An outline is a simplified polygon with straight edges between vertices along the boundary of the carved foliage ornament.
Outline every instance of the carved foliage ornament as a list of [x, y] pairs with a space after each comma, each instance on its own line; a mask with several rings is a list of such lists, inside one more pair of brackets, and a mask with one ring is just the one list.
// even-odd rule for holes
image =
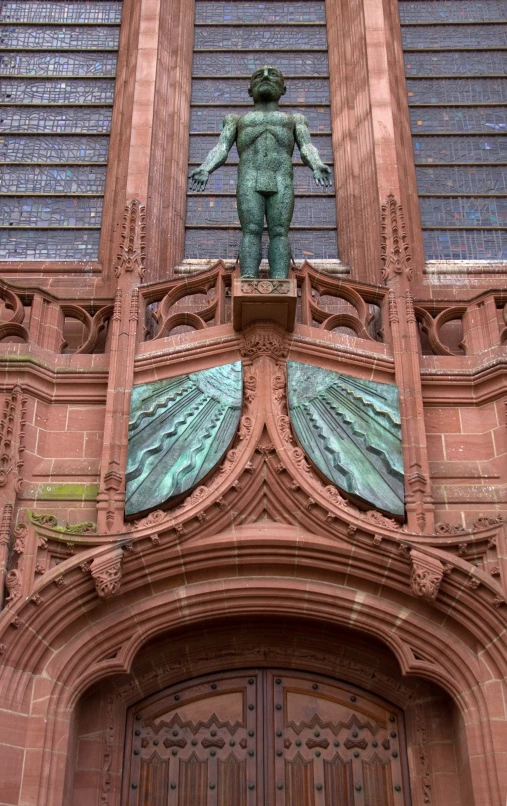
[[287, 356], [288, 352], [288, 344], [283, 330], [274, 327], [264, 328], [258, 325], [251, 325], [243, 330], [243, 339], [240, 348], [240, 352], [243, 357], [253, 359], [263, 355], [268, 355], [276, 360]]
[[130, 273], [137, 272], [140, 279], [143, 279], [145, 271], [145, 207], [135, 198], [128, 202], [125, 207], [120, 244], [120, 249], [116, 259], [115, 268], [115, 276], [118, 277], [124, 273]]
[[19, 493], [21, 482], [21, 470], [24, 464], [23, 454], [25, 449], [24, 444], [25, 435], [27, 398], [23, 395], [20, 387], [16, 386], [10, 395], [5, 398], [0, 418], [0, 487], [5, 486], [7, 482], [9, 474], [14, 474], [14, 490]]
[[10, 605], [14, 602], [21, 596], [22, 580], [20, 571], [16, 570], [10, 570], [6, 577], [5, 584], [9, 595], [5, 602]]
[[261, 279], [259, 280], [242, 278], [241, 285], [241, 291], [243, 294], [282, 295], [288, 294], [291, 289], [291, 284], [289, 280], [283, 279]]
[[413, 594], [428, 601], [434, 601], [438, 594], [439, 589], [444, 573], [444, 568], [442, 563], [437, 559], [431, 557], [416, 550], [412, 549], [410, 556], [411, 564], [412, 568], [411, 573], [411, 586]]
[[407, 237], [402, 207], [397, 201], [393, 194], [390, 194], [382, 206], [381, 219], [381, 242], [382, 276], [385, 282], [389, 282], [396, 276], [405, 275], [409, 281], [412, 277], [411, 257]]
[[90, 567], [91, 574], [94, 580], [97, 593], [99, 597], [105, 599], [109, 598], [118, 592], [121, 584], [122, 575], [123, 551], [121, 548], [116, 548], [106, 554], [94, 559]]

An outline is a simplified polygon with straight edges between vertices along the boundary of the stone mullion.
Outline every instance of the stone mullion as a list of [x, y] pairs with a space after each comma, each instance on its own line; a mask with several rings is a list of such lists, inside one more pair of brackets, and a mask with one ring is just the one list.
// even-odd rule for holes
[[153, 114], [154, 125], [149, 164], [149, 182], [150, 194], [148, 202], [147, 263], [149, 281], [166, 279], [172, 275], [175, 266], [183, 260], [184, 254], [188, 161], [191, 84], [193, 49], [194, 15], [194, 0], [173, 0], [161, 4], [160, 11], [158, 59]]
[[[16, 386], [11, 393], [4, 398], [0, 415], [0, 456], [2, 473], [0, 477], [0, 496], [2, 503], [0, 510], [0, 611], [3, 605], [5, 596], [4, 587], [9, 561], [17, 499], [22, 481], [22, 475], [24, 444], [24, 431], [26, 423], [26, 406], [27, 400], [20, 387]], [[25, 545], [21, 542], [16, 544], [14, 551], [20, 555], [24, 553]], [[18, 562], [15, 571], [18, 571], [20, 563]], [[13, 602], [12, 589], [9, 594]], [[21, 580], [21, 568], [18, 575]]]
[[377, 283], [380, 272], [379, 248], [380, 228], [371, 107], [368, 84], [368, 70], [363, 0], [327, 0], [326, 5], [329, 57], [333, 150], [335, 170], [339, 252], [341, 260], [350, 265], [353, 279]]
[[417, 328], [412, 299], [406, 278], [396, 278], [389, 293], [389, 311], [396, 378], [399, 389], [405, 483], [405, 502], [408, 527], [413, 532], [434, 532], [434, 507], [430, 489], [430, 479], [421, 385]]
[[380, 233], [379, 205], [390, 192], [404, 205], [413, 255], [413, 267], [418, 275], [422, 273], [424, 258], [407, 98], [397, 0], [343, 0], [327, 0], [326, 5], [328, 27], [333, 145], [337, 191], [337, 210], [340, 258], [351, 267], [354, 279], [378, 282], [380, 273], [379, 251]]
[[125, 476], [127, 458], [128, 430], [131, 391], [133, 383], [135, 351], [139, 313], [138, 291], [135, 275], [126, 273], [122, 264], [115, 302], [112, 324], [110, 369], [106, 402], [106, 410], [100, 484], [97, 502], [98, 529], [102, 532], [120, 531], [124, 529]]
[[[392, 139], [393, 156], [386, 162], [385, 171], [379, 172], [379, 193], [381, 200], [392, 191], [397, 196], [404, 210], [408, 235], [411, 245], [412, 265], [416, 280], [421, 280], [425, 262], [423, 236], [420, 217], [418, 192], [413, 150], [413, 142], [409, 109], [399, 11], [399, 0], [374, 0], [379, 8], [378, 18], [380, 23], [377, 35], [383, 51], [383, 65], [378, 65], [379, 74], [374, 83], [385, 85], [385, 69], [389, 80], [389, 92], [388, 99], [393, 120]], [[391, 187], [393, 172], [396, 174], [398, 191]], [[372, 24], [374, 17], [367, 16], [367, 24]], [[383, 132], [379, 130], [379, 145]], [[373, 115], [375, 119], [380, 120], [380, 116]], [[369, 42], [374, 38], [370, 33]]]

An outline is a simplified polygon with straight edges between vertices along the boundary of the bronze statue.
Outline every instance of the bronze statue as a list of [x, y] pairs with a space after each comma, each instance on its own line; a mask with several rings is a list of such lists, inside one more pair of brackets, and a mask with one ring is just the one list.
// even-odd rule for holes
[[248, 91], [254, 102], [254, 110], [244, 115], [231, 114], [226, 117], [218, 143], [209, 153], [202, 165], [191, 172], [190, 177], [192, 190], [203, 191], [210, 174], [225, 163], [230, 150], [235, 142], [240, 156], [237, 187], [237, 203], [242, 232], [239, 257], [241, 277], [258, 277], [261, 258], [261, 243], [265, 217], [270, 241], [268, 255], [271, 278], [288, 278], [291, 256], [288, 234], [294, 208], [294, 196], [292, 154], [296, 142], [300, 150], [302, 161], [313, 170], [316, 183], [323, 186], [331, 185], [331, 169], [322, 163], [317, 149], [313, 146], [305, 117], [296, 113], [290, 114], [279, 111], [279, 99], [286, 91], [283, 75], [275, 66], [264, 66], [253, 73]]

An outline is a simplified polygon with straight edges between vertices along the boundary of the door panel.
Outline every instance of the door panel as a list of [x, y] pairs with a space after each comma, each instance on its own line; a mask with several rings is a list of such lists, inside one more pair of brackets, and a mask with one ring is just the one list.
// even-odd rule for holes
[[133, 714], [129, 755], [125, 769], [129, 769], [124, 785], [124, 803], [130, 806], [262, 806], [262, 760], [257, 748], [262, 746], [262, 722], [259, 704], [263, 701], [258, 671], [252, 673], [221, 675], [216, 678], [182, 685], [149, 701], [139, 712]]
[[266, 676], [266, 709], [268, 758], [267, 803], [274, 806], [389, 806], [408, 806], [409, 799], [404, 790], [401, 761], [404, 748], [400, 742], [400, 718], [397, 711], [375, 699], [315, 676], [267, 671]]
[[125, 765], [123, 806], [409, 806], [410, 800], [402, 769], [405, 756], [402, 716], [396, 709], [374, 697], [316, 675], [268, 670], [257, 670], [238, 673], [226, 673], [182, 684], [153, 697], [130, 714], [128, 731], [130, 738]]

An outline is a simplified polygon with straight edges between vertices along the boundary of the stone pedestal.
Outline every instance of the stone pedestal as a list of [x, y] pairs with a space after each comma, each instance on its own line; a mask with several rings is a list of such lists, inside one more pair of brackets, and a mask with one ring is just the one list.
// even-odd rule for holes
[[293, 275], [286, 279], [250, 279], [234, 276], [232, 286], [233, 308], [233, 323], [235, 330], [241, 330], [253, 322], [261, 320], [274, 321], [288, 331], [293, 332], [295, 323], [297, 295], [297, 282]]

